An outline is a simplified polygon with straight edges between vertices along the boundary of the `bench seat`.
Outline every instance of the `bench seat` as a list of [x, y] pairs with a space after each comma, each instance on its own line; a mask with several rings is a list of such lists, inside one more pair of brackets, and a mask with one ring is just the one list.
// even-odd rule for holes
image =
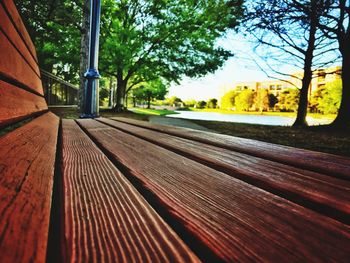
[[124, 118], [118, 117], [111, 118], [113, 119], [138, 126], [188, 139], [230, 150], [251, 155], [297, 167], [326, 174], [346, 180], [350, 180], [350, 158], [329, 154], [285, 146], [249, 139], [218, 134], [214, 136], [209, 132], [199, 131], [177, 127], [173, 127], [161, 125]]
[[44, 262], [46, 253], [49, 228], [49, 224], [53, 181], [58, 132], [58, 128], [59, 118], [50, 112], [41, 116], [12, 132], [0, 137], [0, 212], [0, 257], [2, 262]]
[[298, 149], [240, 138], [180, 128], [157, 125], [123, 118], [62, 120], [47, 110], [35, 48], [12, 0], [2, 0], [0, 4], [0, 189], [0, 262], [229, 262], [349, 262], [350, 248], [350, 184], [350, 158]]
[[[121, 131], [96, 120], [76, 120], [79, 124], [105, 153], [133, 180], [139, 185], [141, 191], [150, 192], [150, 201], [161, 207], [160, 211], [175, 228], [180, 226], [185, 228], [183, 238], [195, 243], [195, 247], [201, 247], [196, 253], [209, 250], [213, 252], [209, 261], [222, 260], [228, 262], [233, 260], [244, 261], [250, 260], [267, 261], [308, 261], [328, 259], [335, 262], [344, 260], [350, 252], [350, 234], [348, 225], [339, 222], [256, 187], [149, 142]], [[315, 251], [323, 251], [322, 255]], [[205, 258], [209, 255], [201, 255]]]
[[[191, 140], [148, 129], [118, 121], [102, 118], [99, 121], [108, 125], [175, 152], [241, 180], [304, 206], [346, 223], [350, 225], [350, 181], [345, 181], [334, 177], [279, 163], [253, 156]], [[211, 137], [215, 138], [217, 135], [211, 133]]]
[[198, 262], [200, 261], [178, 236], [153, 209], [125, 177], [97, 147], [73, 120], [63, 120], [62, 127], [62, 173], [64, 193], [63, 197], [64, 205], [64, 236], [66, 261], [73, 262]]

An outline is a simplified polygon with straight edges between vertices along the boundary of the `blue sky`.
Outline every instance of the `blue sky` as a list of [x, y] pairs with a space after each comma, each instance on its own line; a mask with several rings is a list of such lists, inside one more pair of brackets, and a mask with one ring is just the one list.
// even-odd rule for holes
[[213, 74], [209, 74], [204, 77], [196, 79], [184, 78], [179, 85], [172, 85], [169, 90], [168, 97], [175, 96], [179, 97], [184, 100], [192, 99], [201, 100], [206, 100], [210, 98], [219, 98], [220, 92], [220, 87], [230, 85], [232, 86], [234, 82], [247, 81], [255, 81], [267, 79], [265, 73], [260, 70], [251, 59], [253, 47], [251, 43], [245, 39], [243, 35], [231, 32], [224, 38], [220, 40], [218, 44], [231, 51], [236, 55], [225, 62], [223, 67], [219, 69]]

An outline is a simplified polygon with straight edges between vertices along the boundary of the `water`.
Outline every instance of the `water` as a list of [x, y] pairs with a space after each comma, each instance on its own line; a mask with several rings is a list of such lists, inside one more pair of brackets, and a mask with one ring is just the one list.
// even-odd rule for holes
[[[179, 114], [167, 115], [167, 117], [188, 119], [203, 120], [215, 121], [232, 122], [244, 123], [255, 124], [272, 125], [277, 126], [281, 125], [282, 126], [291, 126], [294, 122], [295, 118], [291, 117], [277, 116], [253, 115], [237, 114], [227, 114], [212, 112], [206, 112], [184, 111], [175, 111]], [[325, 119], [316, 119], [311, 117], [307, 117], [307, 121], [309, 125], [329, 124], [333, 120]]]

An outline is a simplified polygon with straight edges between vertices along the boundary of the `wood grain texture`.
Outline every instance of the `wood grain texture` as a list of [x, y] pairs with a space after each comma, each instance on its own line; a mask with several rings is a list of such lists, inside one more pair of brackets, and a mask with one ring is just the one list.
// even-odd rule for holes
[[174, 218], [181, 224], [193, 235], [225, 262], [245, 262], [249, 261], [280, 262], [347, 262], [350, 251], [350, 227], [333, 220], [229, 176], [143, 140], [127, 134], [93, 120], [78, 120], [100, 146], [136, 178], [142, 183], [144, 187], [155, 194], [160, 205], [164, 206]]
[[132, 125], [103, 118], [97, 120], [124, 131], [181, 154], [216, 169], [224, 172], [232, 176], [298, 203], [302, 205], [306, 205], [310, 208], [346, 223], [350, 225], [350, 182], [309, 171], [243, 154], [202, 143], [162, 133]]
[[39, 112], [47, 110], [48, 108], [44, 98], [18, 88], [12, 85], [0, 80], [0, 127], [10, 124]]
[[28, 63], [35, 73], [40, 77], [40, 73], [38, 65], [30, 51], [27, 47], [26, 44], [18, 33], [8, 14], [5, 10], [3, 4], [0, 4], [0, 27], [4, 34], [8, 37], [10, 41], [18, 50], [22, 55], [25, 60], [25, 63]]
[[198, 259], [158, 215], [135, 189], [79, 127], [73, 120], [63, 120], [62, 142], [63, 146], [62, 172], [64, 189], [65, 242], [67, 262], [198, 262]]
[[341, 156], [290, 147], [249, 139], [231, 136], [196, 130], [184, 128], [161, 125], [153, 124], [147, 122], [134, 120], [125, 118], [116, 117], [112, 119], [146, 128], [184, 138], [196, 141], [247, 154], [298, 167], [318, 172], [348, 180], [350, 180], [350, 158]]
[[25, 43], [32, 56], [36, 62], [38, 62], [37, 57], [37, 55], [35, 47], [30, 37], [29, 33], [28, 33], [19, 13], [18, 12], [13, 0], [2, 0], [1, 2], [4, 7], [11, 18], [17, 30], [24, 40]]
[[7, 134], [0, 138], [0, 233], [0, 254], [1, 262], [45, 262], [49, 224], [52, 190], [56, 147], [59, 121], [58, 117], [51, 113], [48, 113]]
[[19, 52], [15, 48], [0, 29], [0, 48], [1, 52], [0, 67], [0, 74], [12, 79], [24, 85], [29, 89], [34, 91], [39, 94], [43, 95], [43, 91], [42, 84], [40, 79], [29, 65], [23, 58]]

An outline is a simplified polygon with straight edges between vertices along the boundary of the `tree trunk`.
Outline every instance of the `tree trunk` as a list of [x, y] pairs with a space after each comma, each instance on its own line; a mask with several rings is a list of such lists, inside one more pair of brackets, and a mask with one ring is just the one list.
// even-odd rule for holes
[[339, 42], [340, 50], [342, 57], [342, 75], [341, 73], [342, 81], [342, 97], [340, 107], [336, 118], [331, 125], [334, 127], [342, 129], [350, 129], [350, 52], [349, 48], [350, 44], [350, 34], [348, 34], [343, 40], [342, 42]]
[[315, 37], [317, 29], [318, 20], [317, 11], [317, 4], [315, 0], [312, 3], [312, 10], [310, 16], [310, 29], [309, 34], [308, 45], [307, 49], [305, 53], [304, 68], [304, 73], [302, 81], [302, 87], [300, 92], [298, 108], [297, 117], [292, 127], [304, 127], [308, 126], [306, 119], [308, 104], [308, 92], [312, 77], [312, 66], [313, 54], [315, 47]]
[[114, 96], [113, 83], [113, 79], [114, 78], [110, 77], [109, 86], [109, 108], [113, 108], [114, 104]]
[[304, 69], [304, 76], [302, 80], [302, 86], [299, 97], [298, 109], [297, 113], [297, 117], [293, 125], [293, 127], [305, 127], [308, 125], [306, 121], [307, 110], [308, 102], [308, 92], [312, 76], [312, 73], [311, 68], [306, 72]]
[[90, 4], [90, 0], [84, 0], [84, 2], [82, 8], [82, 23], [81, 34], [80, 55], [80, 65], [79, 70], [80, 82], [78, 94], [78, 105], [80, 110], [82, 110], [84, 97], [84, 92], [85, 80], [84, 75], [87, 69], [88, 59], [89, 37], [89, 32]]
[[116, 101], [116, 106], [114, 107], [114, 111], [119, 112], [121, 112], [125, 111], [125, 95], [126, 91], [127, 81], [122, 78], [121, 74], [116, 74], [118, 75], [117, 82]]
[[147, 108], [150, 109], [151, 107], [151, 96], [148, 96], [147, 99]]
[[124, 109], [127, 110], [128, 106], [128, 95], [126, 91], [125, 98], [125, 102]]

